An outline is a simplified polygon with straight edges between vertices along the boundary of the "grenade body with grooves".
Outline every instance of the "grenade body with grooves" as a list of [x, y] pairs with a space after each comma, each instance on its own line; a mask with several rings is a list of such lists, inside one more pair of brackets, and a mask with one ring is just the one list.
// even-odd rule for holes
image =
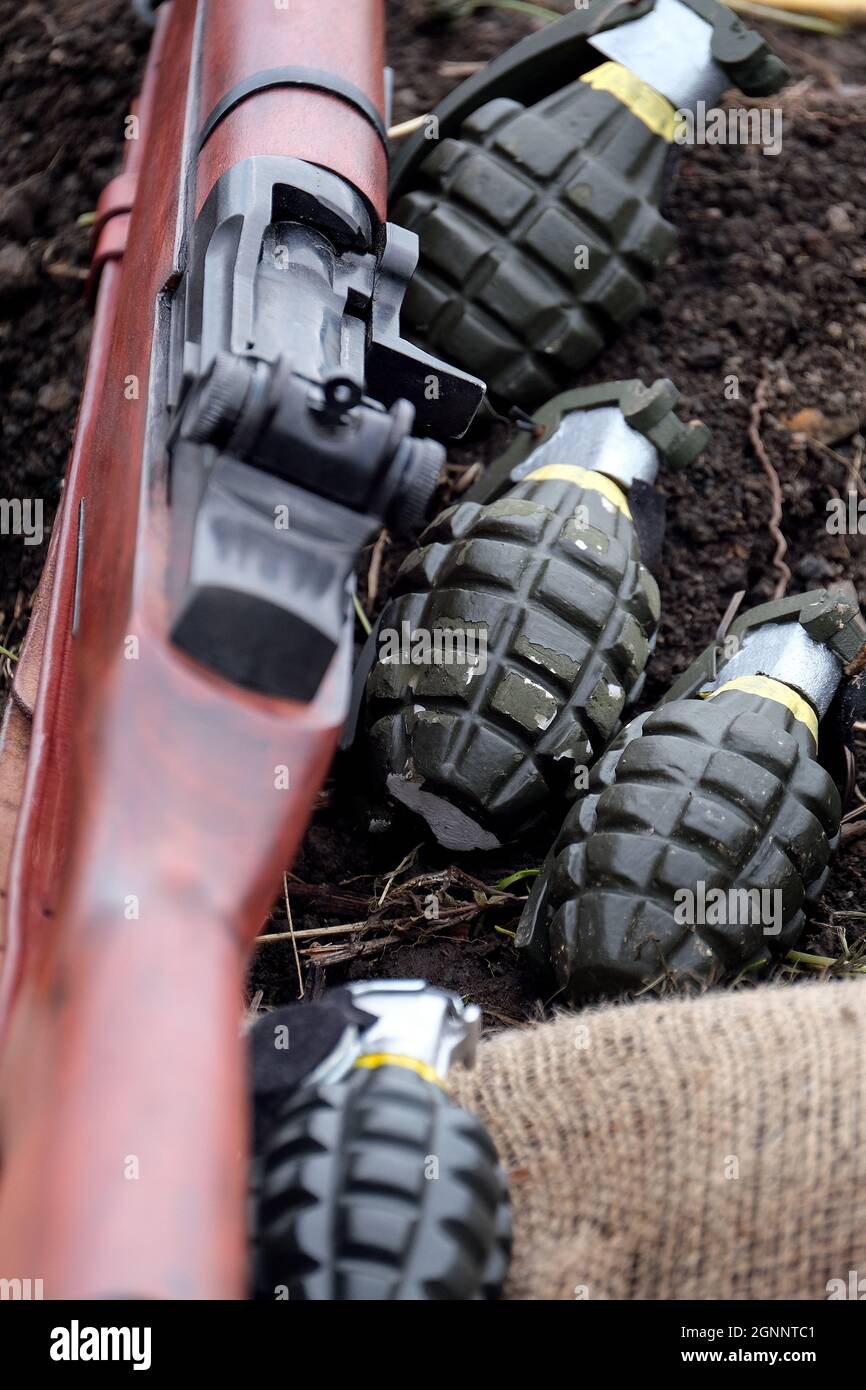
[[443, 1089], [404, 1067], [387, 1065], [356, 1071], [340, 1082], [301, 1088], [283, 1106], [263, 1155], [259, 1191], [260, 1217], [257, 1286], [260, 1298], [273, 1298], [276, 1288], [286, 1288], [290, 1300], [473, 1300], [496, 1297], [506, 1274], [510, 1245], [510, 1218], [505, 1182], [493, 1145], [479, 1120], [450, 1102]]
[[[638, 990], [666, 976], [707, 984], [768, 955], [785, 954], [802, 930], [806, 905], [820, 895], [839, 835], [841, 804], [837, 786], [817, 760], [814, 734], [785, 702], [727, 688], [711, 699], [678, 699], [636, 719], [623, 731], [593, 771], [588, 795], [571, 809], [525, 908], [516, 941], [538, 963], [549, 962], [561, 989], [571, 998]], [[721, 915], [705, 906], [721, 889], [728, 907]]]
[[710, 107], [730, 85], [761, 96], [779, 89], [788, 74], [760, 37], [713, 0], [662, 0], [613, 10], [601, 0], [590, 0], [589, 6], [527, 39], [447, 97], [435, 114], [437, 137], [430, 152], [422, 133], [398, 155], [392, 186], [396, 219], [419, 235], [422, 259], [405, 301], [406, 319], [416, 340], [483, 376], [493, 397], [528, 408], [566, 386], [647, 303], [647, 283], [666, 261], [675, 244], [676, 232], [660, 211], [674, 145], [678, 109], [693, 110], [700, 98]]
[[564, 388], [647, 302], [646, 280], [664, 263], [676, 242], [675, 228], [658, 213], [670, 145], [613, 96], [580, 79], [530, 109], [508, 98], [493, 100], [465, 120], [459, 138], [442, 140], [421, 167], [422, 185], [399, 200], [394, 216], [420, 237], [423, 259], [406, 295], [405, 314], [413, 335], [429, 349], [447, 348], [454, 361], [473, 364], [493, 396], [528, 407]]
[[487, 638], [481, 661], [426, 665], [376, 662], [367, 685], [367, 723], [373, 764], [392, 795], [422, 813], [442, 843], [454, 849], [495, 848], [540, 821], [553, 801], [570, 793], [577, 767], [587, 766], [613, 734], [626, 704], [636, 696], [661, 611], [656, 581], [641, 562], [635, 530], [623, 491], [600, 475], [572, 467], [570, 476], [529, 476], [491, 504], [464, 502], [447, 510], [423, 533], [421, 546], [404, 561], [378, 630], [464, 630]]

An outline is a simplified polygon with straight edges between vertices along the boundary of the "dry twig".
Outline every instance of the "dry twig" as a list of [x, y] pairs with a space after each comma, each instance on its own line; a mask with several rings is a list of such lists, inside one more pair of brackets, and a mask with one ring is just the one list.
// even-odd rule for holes
[[292, 941], [299, 984], [299, 999], [304, 998], [304, 984], [291, 910], [288, 892], [287, 875], [284, 871], [283, 877], [284, 897], [290, 936]]
[[771, 494], [772, 506], [769, 524], [770, 533], [776, 543], [772, 564], [778, 575], [773, 595], [775, 601], [784, 596], [791, 577], [791, 571], [784, 559], [788, 546], [780, 527], [783, 511], [783, 496], [779, 476], [767, 453], [761, 434], [761, 422], [766, 409], [769, 380], [769, 372], [765, 363], [764, 373], [757, 386], [750, 411], [749, 440], [767, 478]]
[[390, 539], [388, 530], [383, 527], [378, 536], [372, 551], [367, 578], [367, 593], [366, 597], [368, 609], [373, 610], [378, 593], [383, 555]]

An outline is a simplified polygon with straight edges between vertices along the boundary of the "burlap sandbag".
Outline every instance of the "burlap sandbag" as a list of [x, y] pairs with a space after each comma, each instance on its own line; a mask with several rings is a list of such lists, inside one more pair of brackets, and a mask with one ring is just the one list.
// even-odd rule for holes
[[721, 991], [695, 999], [607, 1006], [499, 1034], [482, 1044], [476, 1069], [452, 1073], [454, 1097], [484, 1118], [509, 1173], [515, 1222], [514, 1256], [505, 1296], [514, 1299], [824, 1299], [863, 1278], [861, 1294], [866, 1297], [866, 1080], [866, 980], [758, 988], [733, 994]]

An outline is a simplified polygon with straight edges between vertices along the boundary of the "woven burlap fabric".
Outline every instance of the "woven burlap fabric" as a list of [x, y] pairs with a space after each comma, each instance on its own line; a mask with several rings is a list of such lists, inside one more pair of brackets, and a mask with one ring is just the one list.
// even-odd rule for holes
[[451, 1074], [454, 1098], [483, 1117], [509, 1174], [515, 1225], [514, 1255], [505, 1297], [516, 1299], [826, 1299], [832, 1279], [866, 1278], [866, 984], [866, 980], [802, 984], [708, 994], [696, 999], [605, 1006], [493, 1036], [482, 1044], [476, 1069]]

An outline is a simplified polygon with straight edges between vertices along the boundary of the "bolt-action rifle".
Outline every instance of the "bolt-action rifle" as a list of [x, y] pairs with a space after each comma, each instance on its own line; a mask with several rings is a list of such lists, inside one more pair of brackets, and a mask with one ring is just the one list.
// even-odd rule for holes
[[387, 223], [387, 113], [382, 0], [292, 0], [173, 0], [157, 8], [153, 45], [123, 173], [107, 189], [98, 210], [91, 290], [96, 312], [89, 366], [59, 520], [3, 729], [0, 934], [5, 950], [0, 1017], [4, 1035], [0, 1081], [0, 1244], [4, 1268], [38, 1270], [48, 1297], [233, 1297], [245, 1293], [246, 1090], [237, 1012], [248, 951], [302, 835], [346, 714], [352, 652], [352, 584], [358, 552], [384, 523], [397, 531], [420, 524], [440, 472], [444, 448], [429, 435], [461, 435], [480, 404], [484, 386], [400, 338], [400, 302], [417, 260], [417, 236]]

